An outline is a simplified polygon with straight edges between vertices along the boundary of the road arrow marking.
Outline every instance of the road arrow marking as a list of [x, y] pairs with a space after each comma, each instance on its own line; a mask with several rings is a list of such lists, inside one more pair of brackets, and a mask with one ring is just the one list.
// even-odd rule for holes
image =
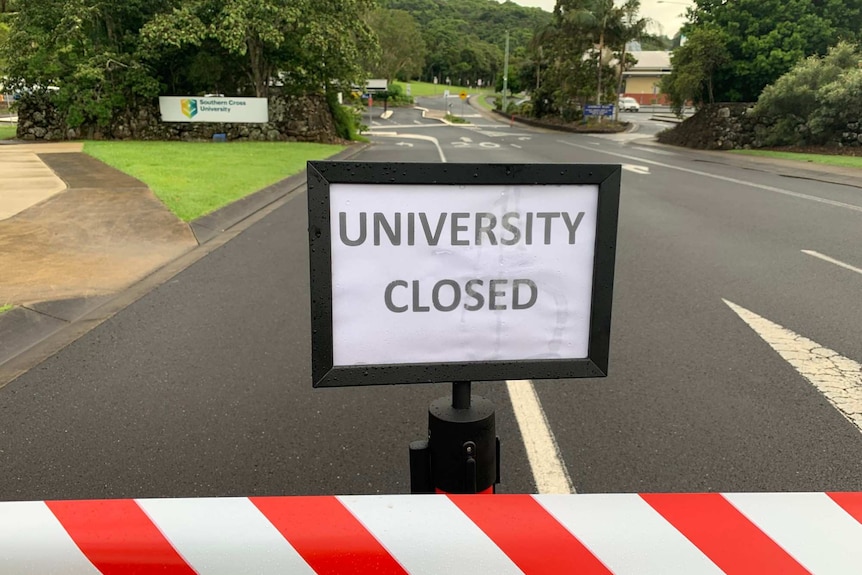
[[845, 263], [815, 251], [809, 250], [800, 250], [806, 254], [815, 257], [827, 262], [831, 263], [848, 270], [853, 271], [857, 273], [862, 274], [862, 269], [856, 267]]
[[414, 145], [411, 143], [403, 142], [399, 142], [395, 145], [400, 146], [404, 146], [412, 148]]
[[802, 376], [812, 384], [838, 409], [841, 414], [862, 431], [862, 365], [841, 355], [834, 351], [789, 330], [727, 300], [722, 300], [786, 361], [792, 365]]
[[631, 164], [623, 164], [623, 169], [635, 173], [645, 175], [650, 174], [650, 168], [646, 166], [637, 165]]
[[386, 137], [396, 137], [406, 139], [411, 139], [431, 142], [434, 144], [438, 152], [441, 162], [446, 163], [447, 161], [441, 146], [436, 138], [429, 136], [413, 134], [399, 134], [395, 132], [372, 132], [370, 135]]

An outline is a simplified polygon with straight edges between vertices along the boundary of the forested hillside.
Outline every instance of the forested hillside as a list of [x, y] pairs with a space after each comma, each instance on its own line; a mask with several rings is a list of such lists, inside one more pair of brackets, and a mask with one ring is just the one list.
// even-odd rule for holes
[[442, 84], [448, 76], [453, 83], [464, 84], [469, 83], [474, 84], [481, 79], [485, 82], [495, 82], [502, 73], [505, 47], [505, 37], [508, 30], [510, 41], [510, 70], [526, 57], [529, 44], [536, 31], [549, 24], [553, 15], [538, 8], [523, 7], [512, 2], [499, 3], [495, 0], [381, 0], [380, 4], [385, 9], [402, 10], [408, 13], [417, 21], [426, 49], [421, 75], [422, 80], [431, 81], [436, 76]]

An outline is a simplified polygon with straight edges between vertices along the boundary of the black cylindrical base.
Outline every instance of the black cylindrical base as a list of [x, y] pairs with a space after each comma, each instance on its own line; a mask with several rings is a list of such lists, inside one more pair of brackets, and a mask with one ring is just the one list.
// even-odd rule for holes
[[452, 398], [446, 397], [433, 401], [429, 409], [429, 444], [432, 481], [436, 490], [448, 493], [479, 493], [491, 491], [497, 480], [497, 449], [494, 405], [486, 399], [473, 396], [468, 409], [457, 409], [452, 406]]

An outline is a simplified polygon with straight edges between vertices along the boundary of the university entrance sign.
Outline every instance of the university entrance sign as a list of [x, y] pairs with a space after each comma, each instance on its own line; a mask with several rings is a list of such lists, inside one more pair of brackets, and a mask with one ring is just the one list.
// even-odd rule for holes
[[496, 379], [599, 377], [607, 374], [607, 365], [620, 179], [620, 167], [604, 165], [399, 164], [310, 162], [308, 182], [312, 315], [312, 366], [314, 386], [335, 386]]
[[158, 98], [162, 122], [188, 122], [241, 123], [265, 123], [269, 122], [268, 111], [268, 102], [267, 98], [211, 97], [179, 96], [163, 96]]

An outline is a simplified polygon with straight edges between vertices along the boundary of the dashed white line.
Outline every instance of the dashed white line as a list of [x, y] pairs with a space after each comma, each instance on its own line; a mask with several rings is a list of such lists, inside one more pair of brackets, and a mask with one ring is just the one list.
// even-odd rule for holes
[[862, 275], [862, 269], [843, 262], [820, 253], [812, 250], [800, 250], [806, 254], [815, 257], [843, 268], [857, 273]]
[[511, 380], [506, 382], [508, 392], [525, 447], [538, 494], [566, 494], [575, 492], [572, 482], [564, 463], [558, 446], [532, 382], [528, 380]]
[[512, 148], [513, 147], [518, 149], [522, 149], [522, 146], [515, 144], [510, 144]]
[[841, 414], [862, 431], [862, 365], [841, 355], [836, 352], [760, 316], [727, 300], [722, 300], [786, 361], [823, 394]]
[[679, 154], [672, 152], [653, 148], [649, 147], [639, 146], [631, 146], [632, 149], [646, 152], [660, 155], [671, 156], [678, 156]]

